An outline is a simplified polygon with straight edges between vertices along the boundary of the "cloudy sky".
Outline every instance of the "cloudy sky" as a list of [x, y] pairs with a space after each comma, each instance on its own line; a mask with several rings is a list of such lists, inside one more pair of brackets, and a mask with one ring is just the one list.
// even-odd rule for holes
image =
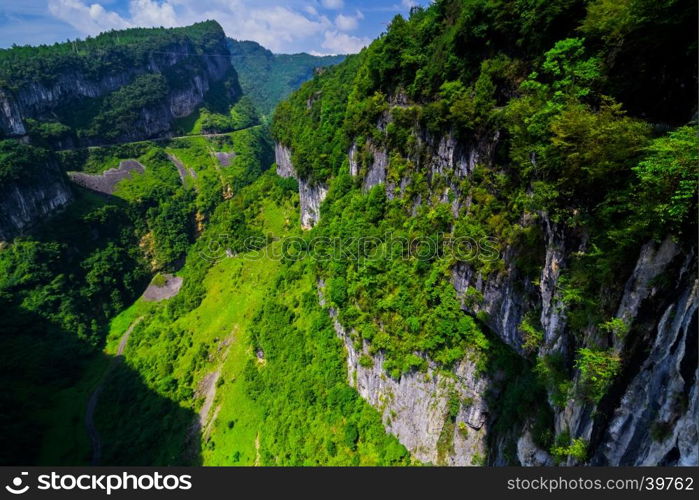
[[140, 26], [181, 26], [207, 19], [216, 19], [230, 37], [256, 41], [277, 53], [305, 52], [323, 54], [350, 53], [357, 52], [385, 29], [386, 24], [397, 13], [407, 14], [412, 5], [427, 5], [430, 0], [0, 0], [0, 46], [50, 43], [93, 35], [106, 30]]

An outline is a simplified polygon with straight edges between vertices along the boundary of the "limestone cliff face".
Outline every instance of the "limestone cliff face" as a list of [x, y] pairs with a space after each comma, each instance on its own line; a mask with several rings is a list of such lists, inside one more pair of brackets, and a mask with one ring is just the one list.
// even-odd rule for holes
[[[135, 65], [127, 71], [94, 76], [81, 71], [68, 69], [56, 75], [49, 82], [31, 81], [15, 89], [0, 88], [0, 133], [13, 138], [27, 134], [26, 119], [55, 119], [54, 113], [58, 109], [79, 104], [87, 99], [103, 97], [130, 83], [138, 76], [148, 73], [165, 73], [176, 70], [178, 76], [176, 83], [170, 78], [168, 94], [157, 104], [142, 108], [129, 133], [116, 139], [117, 142], [149, 138], [165, 134], [171, 130], [174, 119], [188, 116], [203, 103], [204, 97], [214, 83], [229, 77], [235, 79], [224, 37], [221, 31], [221, 40], [207, 49], [212, 54], [193, 58], [192, 54], [197, 54], [197, 49], [190, 40], [174, 43], [149, 55], [145, 63]], [[103, 138], [83, 139], [80, 144], [90, 145], [104, 142]], [[233, 99], [238, 88], [236, 79], [228, 89]]]
[[[697, 369], [697, 312], [699, 283], [696, 279], [696, 255], [682, 255], [670, 239], [659, 245], [650, 243], [643, 247], [636, 267], [628, 282], [617, 315], [632, 321], [638, 321], [649, 313], [648, 309], [654, 301], [658, 306], [652, 309], [659, 317], [648, 330], [650, 351], [639, 357], [641, 364], [631, 371], [632, 378], [621, 397], [608, 426], [600, 430], [599, 445], [592, 463], [615, 465], [636, 465], [675, 464], [689, 466], [699, 463], [698, 437], [699, 415], [697, 392], [699, 373]], [[679, 258], [685, 260], [677, 273], [673, 273], [675, 281], [672, 297], [656, 297], [658, 291], [652, 282], [663, 273], [667, 273], [672, 262]]]
[[30, 227], [37, 222], [51, 215], [66, 206], [74, 197], [62, 173], [54, 164], [48, 164], [41, 178], [28, 183], [20, 183], [14, 182], [0, 187], [0, 241], [8, 241]]
[[[397, 437], [413, 456], [426, 463], [461, 466], [478, 464], [488, 454], [488, 440], [489, 411], [486, 399], [492, 384], [487, 376], [478, 372], [475, 357], [466, 357], [457, 365], [452, 374], [444, 374], [431, 362], [426, 372], [414, 372], [402, 375], [399, 379], [391, 378], [383, 368], [384, 359], [382, 354], [370, 356], [366, 340], [358, 344], [349, 332], [335, 319], [337, 313], [330, 307], [329, 313], [333, 319], [335, 331], [344, 343], [347, 354], [348, 382], [358, 393], [381, 413], [386, 430]], [[450, 414], [450, 403], [453, 399], [460, 402], [457, 414]], [[319, 285], [320, 302], [324, 304], [323, 295], [324, 285], [321, 281]]]
[[300, 206], [301, 214], [300, 212], [301, 225], [303, 229], [310, 229], [316, 224], [320, 217], [320, 206], [327, 195], [328, 189], [326, 185], [322, 184], [315, 184], [299, 177], [291, 161], [291, 152], [288, 148], [278, 142], [275, 146], [275, 156], [277, 167], [277, 174], [284, 178], [292, 177], [298, 180], [299, 186]]
[[[630, 334], [624, 339], [614, 338], [609, 346], [624, 359], [630, 360], [609, 395], [597, 405], [571, 396], [563, 408], [553, 407], [556, 434], [567, 432], [586, 441], [589, 447], [589, 463], [603, 465], [697, 465], [697, 367], [697, 303], [696, 255], [693, 250], [687, 255], [669, 238], [661, 243], [649, 242], [641, 249], [636, 266], [621, 296], [616, 316], [630, 325]], [[566, 306], [559, 295], [561, 273], [573, 252], [586, 249], [584, 240], [568, 234], [541, 213], [537, 220], [523, 220], [521, 225], [539, 224], [545, 239], [545, 262], [537, 284], [519, 272], [515, 264], [516, 250], [509, 247], [502, 256], [506, 272], [483, 276], [468, 262], [460, 262], [453, 268], [452, 279], [457, 292], [463, 297], [469, 288], [477, 290], [484, 299], [476, 303], [464, 301], [465, 311], [485, 319], [488, 327], [522, 356], [524, 339], [519, 327], [526, 313], [539, 310], [544, 339], [536, 354], [540, 356], [554, 354], [570, 361], [576, 349], [599, 343], [599, 337], [593, 328], [580, 341], [567, 329]], [[432, 200], [419, 199], [417, 203], [448, 202], [445, 193], [452, 192], [454, 214], [471, 202], [458, 193], [458, 181], [471, 174], [477, 162], [488, 162], [497, 137], [493, 137], [490, 144], [460, 145], [450, 135], [436, 140], [418, 132], [416, 138], [423, 143], [423, 154], [413, 160], [419, 167], [427, 170], [432, 190]], [[403, 195], [411, 180], [387, 181], [385, 162], [387, 153], [370, 144], [364, 146], [371, 160], [364, 168], [358, 163], [359, 150], [355, 143], [348, 153], [351, 175], [362, 175], [365, 189], [384, 182], [388, 197]], [[547, 452], [536, 447], [525, 424], [517, 441], [518, 459], [523, 465], [545, 465], [553, 463]], [[662, 296], [654, 282], [660, 275], [671, 276], [674, 281], [673, 293]], [[572, 367], [574, 391], [581, 382], [579, 373]], [[362, 394], [373, 404], [376, 395]], [[602, 415], [606, 413], [612, 417], [607, 422]], [[429, 416], [416, 407], [416, 412]]]
[[[586, 250], [586, 237], [570, 233], [549, 219], [545, 212], [521, 221], [522, 226], [538, 225], [544, 238], [544, 264], [537, 279], [523, 275], [516, 266], [517, 249], [508, 247], [502, 256], [504, 271], [483, 276], [471, 262], [459, 262], [452, 270], [452, 283], [463, 300], [464, 311], [484, 319], [489, 329], [522, 357], [555, 355], [566, 362], [573, 386], [563, 406], [556, 406], [552, 393], [550, 398], [555, 434], [567, 433], [588, 443], [588, 465], [697, 465], [698, 428], [697, 309], [699, 303], [696, 249], [680, 248], [670, 237], [662, 242], [648, 242], [640, 249], [635, 266], [617, 300], [618, 308], [615, 316], [630, 326], [627, 336], [604, 336], [593, 326], [578, 336], [568, 328], [567, 307], [560, 296], [561, 278], [573, 253]], [[431, 366], [427, 372], [405, 374], [395, 381], [384, 372], [382, 354], [369, 355], [367, 348], [335, 321], [335, 327], [347, 350], [348, 379], [361, 395], [382, 413], [386, 429], [398, 437], [414, 456], [425, 462], [464, 465], [486, 455], [490, 464], [503, 463], [504, 439], [487, 434], [495, 415], [487, 406], [485, 395], [494, 391], [493, 379], [475, 376], [468, 357], [460, 362], [448, 382]], [[452, 135], [436, 138], [416, 129], [415, 138], [420, 153], [409, 159], [419, 171], [426, 172], [430, 199], [414, 198], [413, 204], [451, 203], [455, 215], [471, 203], [459, 190], [460, 181], [470, 176], [477, 164], [491, 162], [498, 135], [461, 145]], [[410, 177], [393, 178], [389, 171], [389, 151], [369, 141], [360, 145], [353, 143], [348, 152], [349, 174], [360, 177], [364, 191], [384, 184], [388, 198], [410, 196]], [[604, 398], [598, 404], [574, 395], [583, 382], [573, 362], [577, 350], [583, 347], [604, 347], [624, 359], [622, 370]], [[552, 465], [554, 461], [548, 451], [537, 448], [528, 423], [524, 422], [521, 428], [513, 430], [517, 461], [524, 465]], [[527, 314], [538, 314], [544, 337], [535, 353], [526, 353], [520, 325]], [[447, 392], [454, 389], [473, 406], [461, 408], [452, 428], [446, 418]], [[280, 147], [276, 156], [280, 175], [294, 175], [289, 149]], [[482, 301], [466, 300], [468, 289], [479, 291]], [[459, 424], [468, 430], [466, 439], [458, 432]], [[310, 203], [302, 201], [302, 218]], [[567, 465], [577, 465], [576, 459], [568, 458]], [[661, 289], [658, 282], [671, 281]], [[386, 117], [376, 127], [385, 126]]]

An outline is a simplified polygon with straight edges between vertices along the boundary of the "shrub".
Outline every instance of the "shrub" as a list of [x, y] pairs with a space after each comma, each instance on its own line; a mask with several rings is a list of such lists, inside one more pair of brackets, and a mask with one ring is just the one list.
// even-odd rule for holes
[[626, 336], [630, 330], [630, 326], [624, 319], [620, 318], [613, 318], [599, 325], [599, 327], [601, 330], [611, 334], [616, 338], [623, 340]]
[[551, 452], [557, 462], [561, 462], [570, 457], [574, 458], [577, 462], [583, 462], [587, 459], [588, 443], [582, 438], [571, 439], [569, 432], [565, 431], [556, 437], [556, 441], [551, 450]]
[[522, 347], [528, 352], [535, 352], [542, 344], [544, 337], [544, 333], [542, 329], [534, 325], [535, 319], [533, 314], [527, 314], [522, 320], [519, 326], [519, 329], [523, 336], [523, 342]]
[[597, 403], [606, 393], [609, 387], [613, 382], [620, 369], [621, 363], [621, 358], [613, 349], [605, 350], [582, 348], [578, 350], [578, 356], [575, 362], [576, 368], [580, 371], [583, 394], [588, 397], [591, 401]]

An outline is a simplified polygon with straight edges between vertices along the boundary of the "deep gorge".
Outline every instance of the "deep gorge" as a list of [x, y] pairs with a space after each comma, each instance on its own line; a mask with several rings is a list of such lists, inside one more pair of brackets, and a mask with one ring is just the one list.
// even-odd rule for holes
[[[314, 465], [582, 466], [698, 465], [697, 382], [697, 140], [695, 3], [634, 0], [609, 11], [604, 0], [552, 2], [538, 9], [518, 0], [500, 2], [442, 0], [394, 18], [384, 33], [358, 54], [340, 57], [274, 54], [253, 43], [230, 40], [215, 20], [182, 28], [139, 28], [106, 33], [81, 42], [0, 50], [0, 351], [3, 358], [0, 463], [55, 465]], [[458, 252], [406, 252], [391, 240], [444, 248], [467, 240], [483, 251], [471, 259]], [[335, 241], [372, 241], [349, 252], [335, 252]], [[309, 251], [294, 253], [299, 241]]]

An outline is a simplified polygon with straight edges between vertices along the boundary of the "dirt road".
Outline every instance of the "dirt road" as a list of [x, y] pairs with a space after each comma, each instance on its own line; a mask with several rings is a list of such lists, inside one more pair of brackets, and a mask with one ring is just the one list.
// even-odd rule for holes
[[91, 445], [91, 465], [99, 465], [102, 452], [102, 441], [94, 422], [94, 416], [100, 395], [103, 390], [105, 382], [116, 366], [122, 361], [124, 352], [128, 342], [129, 337], [133, 330], [144, 317], [139, 317], [133, 322], [122, 336], [118, 346], [116, 355], [111, 361], [97, 385], [90, 395], [87, 406], [85, 416], [85, 426]]

